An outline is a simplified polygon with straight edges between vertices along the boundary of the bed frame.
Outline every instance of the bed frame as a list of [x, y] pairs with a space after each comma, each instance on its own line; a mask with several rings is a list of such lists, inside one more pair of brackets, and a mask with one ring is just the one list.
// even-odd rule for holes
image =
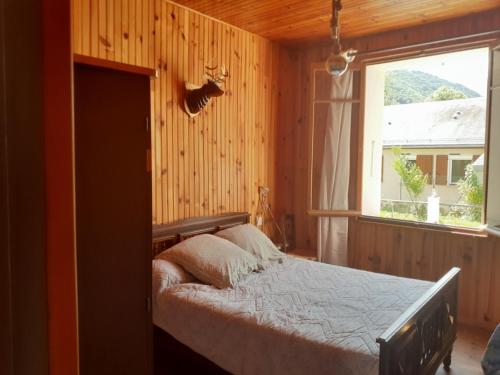
[[[461, 269], [453, 268], [435, 283], [433, 287], [411, 306], [375, 341], [380, 344], [379, 375], [434, 375], [442, 362], [446, 370], [450, 367], [453, 344], [456, 338], [457, 320], [458, 276]], [[226, 374], [227, 372], [181, 343], [158, 327], [154, 327], [154, 351], [155, 375], [163, 375], [183, 373]], [[165, 225], [153, 226], [153, 256], [185, 239], [199, 234], [210, 233], [249, 222], [249, 213], [233, 213], [217, 216], [193, 218]]]

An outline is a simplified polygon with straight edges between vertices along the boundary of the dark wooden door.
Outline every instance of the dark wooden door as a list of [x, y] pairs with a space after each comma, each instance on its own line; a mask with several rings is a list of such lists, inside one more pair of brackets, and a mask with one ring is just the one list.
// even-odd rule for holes
[[151, 290], [151, 186], [149, 162], [150, 136], [148, 122], [149, 110], [149, 77], [79, 64], [75, 66], [75, 144], [78, 298], [79, 324], [80, 366], [82, 375], [114, 374], [151, 374], [152, 323], [149, 305]]

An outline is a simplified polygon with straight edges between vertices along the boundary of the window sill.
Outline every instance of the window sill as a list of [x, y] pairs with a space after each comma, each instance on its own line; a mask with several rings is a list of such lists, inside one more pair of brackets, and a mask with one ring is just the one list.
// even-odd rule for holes
[[500, 237], [500, 225], [492, 226], [490, 226], [488, 225], [485, 230], [489, 235], [497, 237]]
[[367, 216], [361, 215], [356, 219], [362, 222], [375, 223], [384, 225], [397, 226], [416, 229], [436, 231], [446, 233], [462, 235], [485, 238], [488, 237], [488, 233], [484, 229], [480, 228], [476, 229], [439, 224], [433, 224], [422, 222], [418, 222], [386, 218], [371, 216]]
[[361, 215], [361, 211], [355, 210], [334, 210], [330, 211], [326, 210], [308, 210], [307, 213], [309, 216], [328, 217], [358, 217]]

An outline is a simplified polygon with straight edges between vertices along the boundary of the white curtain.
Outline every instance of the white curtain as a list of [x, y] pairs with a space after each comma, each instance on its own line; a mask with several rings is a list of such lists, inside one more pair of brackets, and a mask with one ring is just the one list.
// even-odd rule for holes
[[[319, 210], [348, 210], [349, 171], [350, 167], [350, 139], [352, 103], [335, 102], [330, 104], [327, 119], [323, 157], [322, 163], [319, 196]], [[323, 262], [340, 265], [347, 265], [347, 241], [348, 219], [341, 217], [318, 217], [318, 257]], [[332, 78], [331, 99], [352, 99], [352, 84], [353, 76], [352, 71], [347, 71], [341, 78]]]

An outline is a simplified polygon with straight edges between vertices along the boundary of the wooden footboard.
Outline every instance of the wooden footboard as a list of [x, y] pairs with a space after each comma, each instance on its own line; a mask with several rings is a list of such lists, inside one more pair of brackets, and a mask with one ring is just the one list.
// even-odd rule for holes
[[450, 366], [452, 349], [456, 336], [457, 315], [458, 281], [459, 268], [453, 268], [445, 275], [427, 292], [404, 313], [376, 340], [380, 344], [379, 375], [421, 375], [434, 374], [442, 362], [446, 368]]

